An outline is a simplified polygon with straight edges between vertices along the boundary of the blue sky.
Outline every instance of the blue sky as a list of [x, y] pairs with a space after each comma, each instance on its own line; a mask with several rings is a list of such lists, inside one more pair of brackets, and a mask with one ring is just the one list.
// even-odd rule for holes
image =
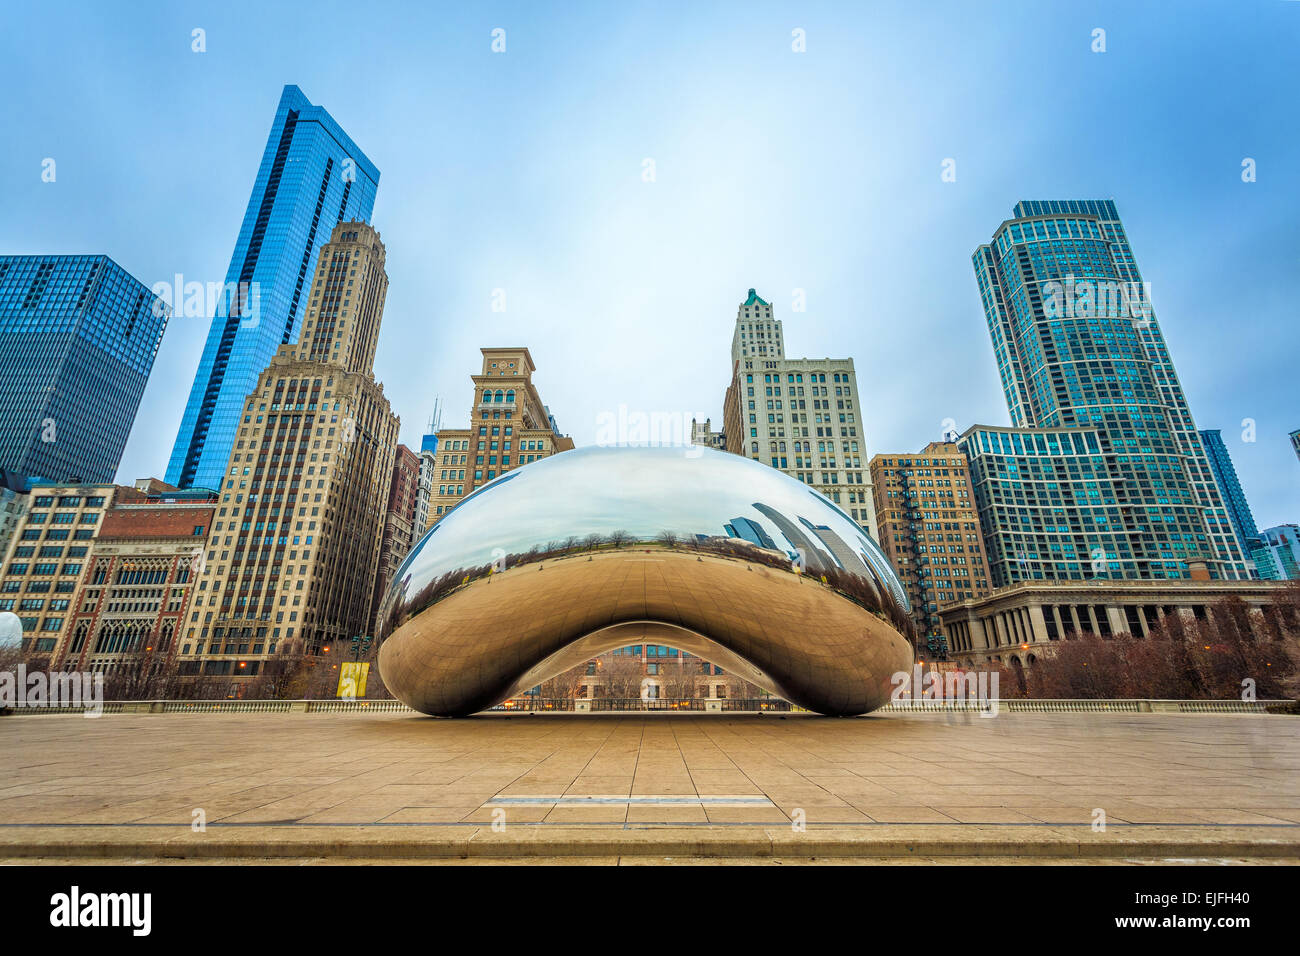
[[[1162, 3], [583, 4], [263, 3], [75, 3], [10, 9], [0, 44], [4, 146], [0, 153], [0, 253], [107, 253], [148, 285], [182, 272], [188, 280], [223, 281], [280, 90], [289, 82], [329, 110], [382, 171], [374, 218], [387, 247], [390, 287], [376, 371], [402, 420], [402, 440], [415, 447], [437, 395], [444, 399], [444, 425], [466, 424], [480, 345], [529, 345], [543, 397], [579, 445], [593, 442], [602, 411], [679, 411], [720, 421], [736, 307], [751, 285], [774, 303], [791, 355], [854, 357], [870, 451], [913, 451], [940, 435], [941, 425], [1008, 422], [969, 257], [1023, 198], [1115, 198], [1199, 427], [1221, 427], [1260, 527], [1300, 520], [1300, 467], [1286, 437], [1300, 422], [1295, 373], [1300, 344], [1300, 136], [1295, 121], [1300, 2]], [[208, 324], [183, 317], [170, 323], [118, 479], [163, 474]], [[57, 160], [57, 182], [41, 182], [43, 158]], [[491, 52], [491, 30], [506, 29], [506, 53]], [[1257, 161], [1257, 182], [1241, 182], [1244, 157]], [[192, 29], [206, 30], [206, 53], [191, 52]], [[794, 289], [806, 290], [807, 312], [791, 312]], [[793, 29], [806, 31], [806, 53], [791, 51]], [[944, 159], [956, 160], [956, 182], [940, 181]], [[1096, 27], [1106, 30], [1106, 53], [1091, 52]], [[491, 311], [496, 288], [506, 290], [506, 312]], [[1255, 420], [1256, 441], [1242, 441], [1243, 419]], [[656, 181], [642, 181], [644, 159], [655, 160]]]

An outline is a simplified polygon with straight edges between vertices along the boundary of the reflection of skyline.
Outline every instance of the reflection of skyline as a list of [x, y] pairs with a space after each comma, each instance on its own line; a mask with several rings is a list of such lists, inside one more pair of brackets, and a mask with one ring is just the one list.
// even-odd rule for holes
[[778, 550], [776, 544], [760, 525], [748, 518], [742, 517], [735, 517], [729, 524], [723, 525], [729, 536], [742, 538], [761, 547], [771, 550]]
[[690, 541], [701, 531], [793, 557], [802, 551], [805, 569], [819, 572], [843, 566], [848, 572], [874, 579], [870, 542], [856, 524], [826, 499], [793, 478], [743, 457], [696, 446], [690, 458], [679, 448], [648, 447], [582, 448], [536, 462], [510, 474], [509, 487], [500, 479], [479, 489], [442, 518], [411, 552], [395, 577], [415, 592], [448, 570], [492, 564], [494, 553], [516, 554], [557, 549], [568, 540], [622, 533], [631, 541], [656, 541], [666, 533]]
[[819, 572], [825, 570], [825, 563], [821, 552], [801, 530], [783, 514], [763, 502], [755, 502], [752, 506], [774, 523], [796, 551], [792, 557], [802, 556], [802, 563], [805, 570]]
[[836, 559], [842, 569], [864, 575], [868, 574], [869, 570], [856, 551], [849, 546], [844, 540], [826, 525], [813, 525], [808, 519], [801, 516], [798, 520], [811, 530], [816, 537], [823, 542], [831, 553]]

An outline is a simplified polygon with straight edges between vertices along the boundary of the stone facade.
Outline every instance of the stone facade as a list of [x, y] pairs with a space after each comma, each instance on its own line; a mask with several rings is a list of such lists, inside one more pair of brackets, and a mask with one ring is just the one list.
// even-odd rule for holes
[[560, 435], [532, 380], [536, 368], [528, 348], [482, 348], [483, 364], [481, 374], [472, 376], [474, 396], [467, 429], [443, 429], [437, 433], [436, 476], [430, 504], [429, 525], [433, 525], [463, 498], [500, 475], [534, 461], [575, 447], [571, 438]]
[[107, 484], [82, 485], [39, 482], [30, 487], [30, 509], [19, 518], [12, 537], [8, 558], [0, 575], [0, 610], [16, 613], [22, 622], [24, 648], [53, 657], [66, 635], [75, 595], [85, 576], [92, 545], [99, 532], [105, 514], [116, 501], [143, 501], [145, 496], [134, 488]]
[[80, 585], [73, 600], [70, 624], [55, 656], [56, 665], [64, 669], [111, 672], [127, 661], [153, 661], [169, 669], [175, 658], [194, 585], [199, 576], [215, 509], [216, 493], [198, 489], [188, 492], [150, 494], [143, 500], [119, 500], [105, 514]]
[[316, 264], [308, 312], [298, 340], [280, 347], [248, 399], [223, 483], [202, 574], [180, 651], [180, 673], [252, 677], [275, 654], [327, 652], [334, 643], [369, 632], [382, 529], [400, 425], [372, 371], [388, 282], [384, 247], [377, 232], [363, 222], [344, 222], [335, 227]]
[[1102, 580], [1020, 584], [997, 590], [985, 598], [961, 602], [939, 612], [952, 658], [972, 666], [992, 661], [1006, 664], [1031, 663], [1071, 633], [1093, 633], [1104, 637], [1125, 633], [1145, 638], [1164, 618], [1176, 614], [1188, 619], [1206, 619], [1212, 606], [1227, 597], [1237, 596], [1253, 609], [1269, 605], [1286, 585], [1272, 582], [1239, 582], [1179, 579], [1155, 583], [1138, 581]]
[[[379, 564], [370, 616], [372, 622], [378, 613], [383, 596], [396, 571], [409, 552], [415, 530], [418, 488], [420, 479], [421, 458], [404, 445], [399, 444], [396, 450], [381, 540]], [[373, 629], [366, 633], [374, 634]]]
[[960, 601], [981, 598], [991, 589], [980, 524], [972, 493], [967, 457], [952, 442], [932, 442], [916, 454], [881, 453], [872, 457], [870, 467], [879, 542], [908, 592], [912, 617], [926, 645], [917, 649], [940, 658], [946, 655], [939, 611]]
[[765, 463], [805, 483], [831, 500], [874, 538], [877, 533], [869, 470], [865, 468], [866, 444], [861, 425], [858, 387], [852, 359], [786, 359], [781, 322], [773, 318], [772, 305], [750, 289], [747, 299], [739, 305], [731, 352], [731, 381], [725, 394], [723, 431], [727, 451]]

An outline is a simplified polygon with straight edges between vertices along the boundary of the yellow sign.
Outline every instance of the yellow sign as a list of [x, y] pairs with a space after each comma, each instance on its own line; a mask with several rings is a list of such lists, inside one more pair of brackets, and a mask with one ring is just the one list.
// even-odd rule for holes
[[366, 684], [370, 664], [362, 662], [350, 662], [341, 664], [339, 683], [336, 696], [345, 699], [357, 699], [365, 696]]

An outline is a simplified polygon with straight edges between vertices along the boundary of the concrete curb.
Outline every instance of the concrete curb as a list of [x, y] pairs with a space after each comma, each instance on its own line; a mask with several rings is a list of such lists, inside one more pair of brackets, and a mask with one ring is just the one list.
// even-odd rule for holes
[[635, 829], [571, 826], [514, 827], [502, 833], [477, 825], [430, 827], [323, 826], [319, 827], [225, 826], [198, 833], [173, 827], [32, 826], [0, 830], [0, 858], [197, 859], [257, 859], [318, 858], [407, 860], [465, 858], [491, 859], [565, 857], [845, 858], [899, 859], [936, 857], [1075, 858], [1081, 861], [1126, 858], [1300, 858], [1300, 829], [1281, 827], [1127, 827], [1098, 834], [1085, 827], [1041, 828], [967, 826], [824, 828], [795, 833], [784, 827], [693, 827], [651, 826]]

